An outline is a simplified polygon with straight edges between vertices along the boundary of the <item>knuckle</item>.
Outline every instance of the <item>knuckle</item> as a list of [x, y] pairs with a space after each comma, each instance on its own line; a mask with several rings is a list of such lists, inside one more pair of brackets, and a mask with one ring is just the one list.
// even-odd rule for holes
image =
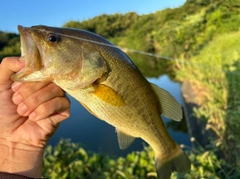
[[22, 96], [26, 96], [26, 94], [32, 94], [34, 90], [33, 89], [33, 85], [30, 83], [24, 83], [20, 89], [19, 88], [19, 92]]
[[60, 107], [63, 111], [71, 109], [70, 108], [70, 106], [71, 102], [68, 97], [62, 97], [61, 100], [61, 106]]
[[60, 107], [61, 109], [62, 101], [61, 102], [60, 97], [56, 97], [52, 99], [41, 104], [40, 104], [38, 109], [40, 113], [46, 113], [46, 111], [53, 113], [58, 111], [59, 109]]
[[4, 65], [7, 63], [8, 59], [8, 57], [6, 57], [2, 59], [1, 64]]
[[49, 88], [51, 88], [53, 93], [57, 95], [58, 96], [64, 96], [65, 94], [65, 93], [60, 87], [53, 83], [52, 82], [49, 86]]
[[56, 110], [58, 110], [62, 109], [63, 105], [64, 107], [65, 102], [63, 99], [62, 101], [62, 97], [56, 97], [54, 100], [54, 102]]
[[66, 97], [58, 97], [54, 99], [56, 100], [54, 102], [55, 106], [55, 111], [58, 112], [62, 112], [66, 111], [70, 109], [70, 100]]
[[39, 114], [44, 114], [48, 112], [51, 108], [51, 105], [49, 103], [45, 102], [46, 103], [43, 103], [39, 106], [37, 110]]
[[67, 102], [67, 106], [70, 107], [71, 103], [71, 100], [66, 96], [64, 97]]
[[6, 57], [2, 59], [1, 63], [0, 63], [2, 67], [6, 67], [9, 66], [10, 62], [11, 64], [11, 61], [9, 57]]
[[29, 105], [38, 105], [40, 100], [39, 98], [41, 97], [37, 95], [32, 95], [29, 99], [29, 103], [28, 101]]
[[68, 98], [64, 97], [56, 97], [52, 99], [39, 105], [37, 109], [36, 110], [37, 113], [43, 115], [49, 114], [50, 115], [61, 112], [64, 112], [65, 116], [69, 117], [70, 115], [70, 100]]

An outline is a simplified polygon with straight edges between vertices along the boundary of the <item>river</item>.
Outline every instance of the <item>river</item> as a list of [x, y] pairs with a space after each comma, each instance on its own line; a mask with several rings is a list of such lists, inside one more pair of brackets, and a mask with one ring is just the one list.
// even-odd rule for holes
[[[117, 140], [117, 136], [115, 132], [115, 128], [93, 116], [74, 99], [71, 97], [69, 97], [71, 101], [71, 114], [68, 119], [61, 123], [57, 131], [54, 135], [50, 140], [48, 144], [55, 146], [61, 138], [65, 139], [70, 138], [72, 142], [80, 143], [82, 147], [88, 151], [111, 155], [112, 156], [124, 156], [132, 151], [137, 151], [142, 150], [144, 145], [148, 145], [144, 141], [140, 139], [136, 139], [128, 149], [122, 150], [119, 149]], [[188, 146], [192, 146], [191, 145], [187, 131], [185, 121], [179, 122], [174, 122], [169, 119], [163, 117], [164, 122], [166, 125], [170, 134], [175, 141], [179, 144], [183, 144]], [[169, 79], [167, 75], [164, 75], [158, 78], [148, 78], [149, 81], [165, 89], [172, 94], [182, 106], [181, 88], [180, 84], [173, 82]]]

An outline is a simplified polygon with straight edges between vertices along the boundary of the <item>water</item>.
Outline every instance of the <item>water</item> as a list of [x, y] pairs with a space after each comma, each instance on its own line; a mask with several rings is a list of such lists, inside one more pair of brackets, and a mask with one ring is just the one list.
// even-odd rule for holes
[[[117, 136], [115, 130], [115, 128], [93, 116], [74, 99], [71, 97], [69, 97], [71, 101], [71, 115], [66, 121], [62, 122], [54, 136], [50, 139], [49, 144], [54, 145], [58, 143], [61, 138], [70, 138], [72, 142], [80, 143], [83, 148], [89, 151], [101, 153], [110, 155], [115, 156], [124, 156], [132, 151], [138, 151], [142, 150], [144, 145], [148, 145], [144, 141], [140, 139], [136, 139], [128, 149], [122, 150], [119, 149], [117, 141]], [[191, 145], [188, 135], [184, 129], [185, 123], [184, 121], [180, 122], [173, 122], [169, 119], [163, 118], [164, 122], [167, 126], [175, 126], [173, 127], [168, 127], [168, 131], [172, 137], [177, 143], [182, 144], [189, 146]], [[182, 101], [180, 88], [180, 84], [172, 82], [167, 75], [164, 75], [159, 78], [153, 78], [147, 79], [151, 82], [165, 89], [171, 93], [181, 105]]]

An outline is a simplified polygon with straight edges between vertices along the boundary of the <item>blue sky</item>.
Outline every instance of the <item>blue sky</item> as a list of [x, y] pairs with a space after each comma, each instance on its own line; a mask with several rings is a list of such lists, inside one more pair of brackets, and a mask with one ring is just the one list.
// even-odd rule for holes
[[71, 20], [76, 20], [80, 21], [89, 19], [102, 14], [112, 14], [117, 13], [136, 12], [140, 15], [142, 14], [146, 14], [169, 7], [170, 8], [181, 6], [186, 0], [70, 0], [66, 1], [62, 0], [21, 0], [1, 0], [0, 5], [1, 12], [0, 15], [0, 30], [4, 31], [13, 32], [17, 32], [17, 25], [29, 26], [42, 24], [43, 25], [55, 26], [60, 27], [65, 23]]

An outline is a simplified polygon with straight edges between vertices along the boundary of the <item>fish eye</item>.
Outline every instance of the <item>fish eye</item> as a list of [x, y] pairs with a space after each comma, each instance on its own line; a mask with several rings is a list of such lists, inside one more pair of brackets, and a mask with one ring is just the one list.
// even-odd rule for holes
[[50, 33], [52, 34], [48, 34], [47, 40], [52, 43], [56, 43], [60, 41], [60, 37], [58, 35], [54, 34]]

